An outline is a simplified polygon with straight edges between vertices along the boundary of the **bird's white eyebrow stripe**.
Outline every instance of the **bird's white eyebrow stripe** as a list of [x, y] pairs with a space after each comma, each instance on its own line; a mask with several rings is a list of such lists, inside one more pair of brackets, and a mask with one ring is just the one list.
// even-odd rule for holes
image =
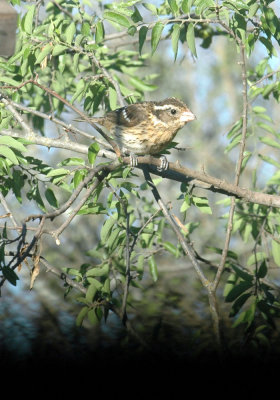
[[129, 122], [130, 122], [130, 119], [127, 114], [126, 108], [123, 108], [122, 113], [124, 118]]
[[170, 105], [172, 104], [166, 104], [168, 105], [159, 106], [161, 105], [156, 106], [158, 105], [154, 105], [154, 109], [157, 110], [165, 110], [169, 109], [173, 107], [175, 108], [177, 107]]

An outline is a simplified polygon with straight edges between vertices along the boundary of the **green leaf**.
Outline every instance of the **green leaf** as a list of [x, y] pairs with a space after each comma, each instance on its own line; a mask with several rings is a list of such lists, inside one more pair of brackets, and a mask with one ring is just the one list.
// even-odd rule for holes
[[154, 256], [151, 256], [148, 261], [149, 265], [150, 273], [154, 282], [156, 282], [158, 279], [158, 274], [157, 267]]
[[92, 283], [91, 283], [87, 289], [86, 296], [86, 298], [87, 302], [91, 303], [92, 302], [97, 291], [97, 288], [94, 282]]
[[171, 38], [173, 52], [174, 54], [174, 60], [176, 60], [178, 51], [178, 46], [180, 35], [180, 25], [178, 24], [174, 24], [173, 27]]
[[134, 76], [129, 79], [129, 82], [137, 89], [142, 92], [153, 91], [158, 88], [156, 87], [158, 86], [148, 84], [144, 82], [138, 78]]
[[157, 22], [153, 28], [152, 30], [151, 39], [152, 55], [155, 52], [158, 46], [161, 36], [161, 34], [164, 28], [164, 24], [160, 22]]
[[272, 240], [272, 254], [274, 261], [278, 267], [279, 265], [280, 267], [280, 244], [274, 240]]
[[145, 42], [148, 30], [148, 27], [146, 26], [142, 26], [139, 31], [139, 53], [141, 56], [142, 49]]
[[47, 173], [47, 176], [49, 177], [58, 176], [62, 176], [70, 174], [68, 173], [70, 172], [66, 169], [62, 168], [57, 168], [59, 169], [53, 169]]
[[128, 29], [127, 32], [130, 36], [134, 36], [137, 31], [137, 29], [135, 25], [131, 25]]
[[100, 148], [97, 142], [95, 142], [91, 144], [88, 149], [88, 159], [90, 164], [93, 165], [100, 149]]
[[19, 278], [15, 272], [14, 271], [14, 270], [6, 266], [3, 266], [1, 270], [2, 273], [5, 279], [6, 278], [12, 285], [16, 286], [16, 281], [20, 279]]
[[92, 276], [108, 276], [109, 270], [109, 264], [106, 264], [101, 267], [95, 267], [88, 270], [86, 274], [87, 277]]
[[57, 164], [59, 166], [80, 166], [85, 164], [85, 160], [81, 158], [77, 157], [70, 157], [72, 158], [68, 158]]
[[254, 277], [249, 273], [238, 267], [234, 265], [232, 265], [232, 267], [238, 277], [242, 278], [243, 280], [248, 282], [252, 282]]
[[280, 143], [279, 143], [267, 136], [265, 137], [259, 137], [259, 138], [261, 142], [266, 144], [272, 147], [279, 148], [280, 148]]
[[230, 312], [229, 316], [232, 317], [236, 315], [240, 310], [243, 305], [244, 305], [247, 300], [247, 299], [251, 297], [251, 293], [245, 293], [243, 294], [237, 298], [237, 300], [233, 303], [231, 312]]
[[58, 202], [56, 198], [52, 189], [50, 188], [48, 188], [45, 192], [45, 196], [49, 204], [55, 208], [59, 207], [58, 206]]
[[36, 57], [36, 61], [35, 64], [39, 64], [44, 60], [46, 56], [52, 52], [53, 46], [53, 45], [49, 43], [43, 47], [40, 52], [37, 58]]
[[152, 13], [152, 14], [157, 15], [157, 8], [154, 4], [148, 3], [142, 3], [143, 6]]
[[237, 284], [230, 290], [225, 299], [226, 302], [231, 302], [238, 298], [239, 296], [250, 288], [251, 288], [253, 284], [250, 282], [245, 281], [241, 281], [241, 282]]
[[249, 8], [248, 17], [249, 18], [255, 17], [254, 16], [256, 13], [259, 7], [259, 4], [257, 3], [252, 4]]
[[176, 16], [178, 13], [179, 8], [178, 7], [176, 0], [168, 0], [168, 2], [172, 12], [172, 14]]
[[260, 154], [258, 154], [258, 157], [262, 159], [263, 161], [273, 165], [277, 167], [279, 170], [280, 168], [280, 163], [275, 160], [272, 158], [268, 156], [264, 156]]
[[101, 242], [104, 243], [106, 242], [109, 236], [112, 229], [112, 228], [116, 222], [115, 218], [111, 217], [106, 220], [101, 229], [100, 238], [101, 238]]
[[23, 19], [23, 29], [26, 33], [31, 34], [32, 32], [33, 25], [33, 21], [35, 10], [35, 5], [32, 5], [27, 12]]
[[167, 241], [163, 242], [163, 244], [164, 248], [176, 257], [177, 257], [178, 251], [177, 247], [173, 244]]
[[63, 53], [68, 49], [67, 46], [62, 45], [58, 44], [54, 46], [52, 53], [53, 56], [57, 56]]
[[88, 306], [84, 306], [80, 311], [76, 319], [76, 326], [80, 327], [82, 325], [83, 321], [87, 314], [90, 309]]
[[14, 152], [8, 147], [4, 145], [0, 145], [0, 155], [1, 155], [10, 160], [13, 164], [18, 165], [19, 163], [19, 162]]
[[189, 13], [193, 2], [193, 0], [183, 0], [181, 7], [183, 12], [187, 14]]
[[129, 28], [131, 24], [128, 18], [125, 16], [119, 13], [112, 11], [105, 11], [103, 15], [104, 19], [106, 19], [119, 25]]
[[143, 19], [137, 7], [135, 5], [134, 7], [134, 11], [132, 15], [131, 16], [132, 21], [135, 23], [142, 21], [143, 21]]
[[257, 277], [260, 278], [264, 278], [266, 275], [268, 270], [266, 264], [266, 263], [267, 262], [263, 261], [258, 269], [257, 273]]
[[189, 23], [188, 25], [186, 37], [186, 40], [189, 48], [194, 57], [197, 57], [195, 42], [194, 27], [193, 23]]
[[104, 26], [102, 21], [98, 21], [96, 25], [95, 40], [96, 43], [99, 43], [103, 41], [105, 32], [104, 30]]
[[205, 197], [200, 197], [194, 196], [193, 195], [192, 200], [196, 207], [198, 207], [202, 213], [208, 214], [212, 214], [212, 211], [208, 203], [208, 199]]
[[76, 32], [76, 27], [74, 22], [71, 22], [69, 26], [67, 28], [65, 32], [66, 42], [66, 43], [71, 44], [73, 40], [74, 36]]
[[247, 266], [249, 266], [255, 264], [257, 262], [262, 261], [266, 259], [266, 253], [264, 252], [258, 252], [255, 254], [251, 254], [251, 257], [250, 255], [247, 262]]
[[9, 136], [1, 136], [0, 139], [0, 145], [6, 145], [16, 149], [17, 150], [21, 151], [19, 152], [23, 152], [27, 151], [27, 150], [23, 144], [17, 140]]

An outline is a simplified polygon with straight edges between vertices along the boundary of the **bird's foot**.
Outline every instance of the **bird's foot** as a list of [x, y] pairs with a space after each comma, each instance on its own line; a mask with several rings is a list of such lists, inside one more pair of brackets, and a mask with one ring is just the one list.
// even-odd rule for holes
[[138, 161], [137, 157], [134, 153], [130, 153], [129, 158], [130, 156], [130, 166], [132, 167], [136, 167], [138, 165]]
[[166, 155], [165, 157], [164, 155], [160, 157], [161, 163], [159, 167], [157, 167], [157, 170], [161, 172], [164, 171], [166, 171], [168, 169], [169, 165], [168, 161], [166, 157]]

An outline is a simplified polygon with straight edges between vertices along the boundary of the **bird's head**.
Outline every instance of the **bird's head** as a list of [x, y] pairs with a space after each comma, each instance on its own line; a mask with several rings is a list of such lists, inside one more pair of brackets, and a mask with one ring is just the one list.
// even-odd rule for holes
[[187, 123], [197, 118], [195, 116], [183, 102], [173, 97], [172, 98], [168, 98], [162, 101], [155, 102], [153, 108], [153, 113], [156, 117], [159, 120], [166, 124], [171, 128], [172, 127], [177, 130], [183, 127]]

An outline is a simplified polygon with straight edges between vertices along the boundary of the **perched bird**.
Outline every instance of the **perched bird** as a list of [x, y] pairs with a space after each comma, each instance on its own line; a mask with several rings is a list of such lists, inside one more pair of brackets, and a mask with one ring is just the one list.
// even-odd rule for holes
[[[181, 128], [187, 123], [195, 119], [195, 116], [182, 101], [172, 97], [161, 101], [149, 101], [138, 103], [128, 105], [109, 112], [103, 117], [90, 118], [91, 121], [103, 127], [116, 142], [120, 149], [121, 153], [130, 155], [132, 167], [137, 165], [137, 155], [155, 155], [164, 150], [173, 139], [180, 128]], [[161, 157], [162, 164], [160, 169], [168, 169], [168, 164], [165, 156]]]

